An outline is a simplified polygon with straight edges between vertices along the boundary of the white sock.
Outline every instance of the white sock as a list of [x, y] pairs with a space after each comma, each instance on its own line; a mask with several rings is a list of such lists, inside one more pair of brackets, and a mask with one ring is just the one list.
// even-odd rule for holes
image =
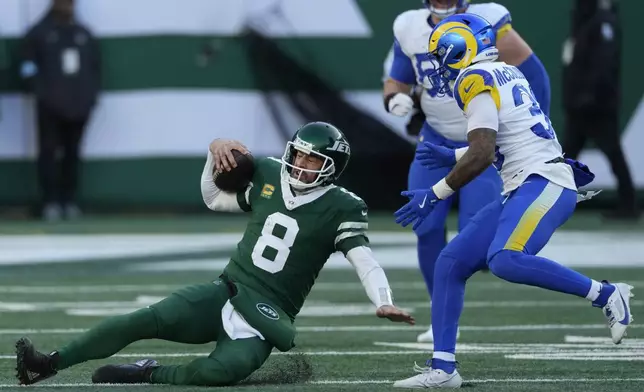
[[602, 284], [595, 280], [591, 280], [592, 284], [590, 289], [586, 297], [586, 299], [590, 300], [591, 302], [596, 300], [599, 296], [602, 288]]
[[433, 354], [433, 358], [435, 359], [439, 359], [448, 362], [455, 362], [455, 354], [451, 353], [443, 352], [434, 352]]

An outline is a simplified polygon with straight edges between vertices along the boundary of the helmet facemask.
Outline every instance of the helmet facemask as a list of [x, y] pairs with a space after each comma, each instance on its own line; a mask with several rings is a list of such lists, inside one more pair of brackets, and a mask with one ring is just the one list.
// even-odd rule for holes
[[451, 45], [448, 47], [439, 46], [435, 51], [430, 53], [430, 55], [434, 56], [439, 65], [434, 72], [438, 77], [433, 79], [439, 83], [437, 87], [438, 91], [437, 92], [439, 96], [443, 96], [453, 90], [456, 80], [461, 70], [451, 68], [444, 59], [452, 53], [453, 53], [452, 60], [462, 60], [469, 64], [469, 59], [472, 55], [471, 50], [467, 49], [458, 49]]
[[[332, 158], [319, 152], [313, 150], [311, 144], [304, 141], [297, 137], [294, 141], [287, 142], [286, 148], [281, 160], [282, 166], [282, 175], [295, 190], [305, 191], [325, 184], [331, 182], [335, 173], [335, 165]], [[298, 151], [311, 156], [318, 158], [322, 161], [321, 167], [317, 170], [298, 167], [294, 163]], [[309, 182], [302, 179], [309, 173], [317, 174], [315, 179]]]

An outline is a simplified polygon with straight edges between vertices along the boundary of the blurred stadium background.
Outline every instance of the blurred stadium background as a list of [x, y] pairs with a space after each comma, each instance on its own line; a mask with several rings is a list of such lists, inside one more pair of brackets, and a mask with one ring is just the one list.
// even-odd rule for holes
[[[375, 254], [389, 272], [402, 305], [415, 310], [422, 326], [430, 322], [421, 275], [416, 274], [415, 236], [392, 223], [391, 214], [403, 201], [398, 194], [406, 187], [407, 169], [413, 156], [413, 142], [404, 133], [405, 121], [386, 114], [381, 97], [383, 62], [392, 42], [392, 20], [402, 11], [421, 6], [420, 0], [77, 0], [77, 14], [100, 39], [104, 66], [103, 90], [85, 136], [80, 203], [87, 215], [80, 221], [47, 223], [30, 218], [39, 198], [36, 176], [33, 102], [22, 91], [17, 53], [21, 36], [46, 10], [49, 0], [0, 0], [0, 265], [5, 266], [0, 276], [0, 388], [8, 388], [11, 381], [10, 344], [22, 328], [44, 328], [37, 340], [53, 346], [104, 316], [140, 306], [184, 283], [217, 275], [244, 227], [245, 217], [211, 213], [202, 203], [198, 184], [209, 141], [218, 137], [241, 139], [256, 156], [281, 156], [286, 142], [301, 123], [318, 119], [333, 122], [346, 132], [354, 153], [341, 184], [365, 198], [373, 212], [371, 228]], [[644, 283], [644, 223], [605, 222], [597, 212], [615, 207], [615, 181], [605, 158], [591, 147], [579, 157], [598, 174], [594, 186], [605, 190], [600, 196], [579, 206], [579, 211], [543, 252], [553, 258], [608, 278], [632, 278], [638, 288]], [[463, 323], [472, 326], [518, 325], [505, 335], [464, 330], [464, 341], [478, 343], [506, 342], [509, 333], [514, 343], [551, 342], [544, 350], [558, 350], [553, 343], [584, 342], [563, 325], [585, 324], [584, 333], [601, 350], [600, 316], [549, 296], [535, 297], [530, 289], [487, 285], [498, 281], [487, 275], [467, 297], [480, 302]], [[347, 265], [339, 258], [331, 261], [332, 270], [321, 278], [327, 283], [315, 292], [308, 316], [301, 319], [313, 335], [317, 326], [327, 326], [334, 339], [311, 338], [306, 332], [300, 336], [302, 350], [338, 352], [348, 348], [367, 352], [387, 348], [372, 343], [392, 338], [364, 309], [369, 308], [358, 281], [332, 271]], [[552, 81], [552, 122], [561, 140], [566, 131], [561, 100], [562, 45], [569, 32], [570, 0], [498, 0], [511, 11], [515, 27], [544, 62]], [[644, 199], [644, 91], [640, 31], [644, 1], [624, 0], [621, 4], [624, 43], [623, 59], [621, 127], [623, 144], [640, 200]], [[344, 356], [333, 362], [322, 354], [318, 364], [324, 367], [321, 378], [394, 379], [408, 374], [399, 364], [423, 359], [414, 352], [383, 359], [388, 370], [366, 372], [375, 362], [356, 363]], [[528, 378], [551, 376], [536, 358], [514, 363], [488, 347], [464, 356], [464, 362], [475, 362], [476, 376], [483, 380], [495, 366]], [[615, 370], [602, 364], [584, 368], [573, 366], [561, 378], [615, 378]], [[132, 347], [131, 352], [181, 352], [178, 345], [163, 344]], [[618, 374], [633, 379], [619, 390], [636, 390], [638, 371], [634, 365]], [[644, 353], [636, 339], [626, 356], [629, 361], [644, 361]], [[518, 383], [491, 387], [495, 390], [548, 390]], [[68, 383], [87, 382], [87, 367], [64, 378]], [[413, 342], [420, 328], [396, 333], [395, 340]], [[516, 300], [509, 312], [494, 303]], [[353, 332], [339, 328], [346, 324], [364, 327]], [[589, 359], [593, 349], [586, 347], [579, 358]], [[543, 307], [554, 309], [552, 313], [536, 312]], [[450, 219], [449, 231], [453, 235], [455, 221]], [[347, 375], [346, 366], [357, 366]], [[375, 390], [373, 385], [355, 387]]]
[[[382, 64], [392, 42], [391, 21], [402, 11], [419, 6], [419, 0], [376, 1], [362, 0], [335, 0], [319, 1], [275, 0], [141, 0], [122, 6], [118, 0], [77, 0], [77, 15], [101, 40], [104, 70], [103, 91], [86, 133], [83, 150], [85, 161], [80, 202], [88, 210], [119, 212], [128, 208], [140, 211], [156, 208], [166, 211], [203, 211], [197, 184], [208, 142], [216, 137], [235, 137], [245, 142], [255, 155], [281, 155], [286, 141], [301, 123], [310, 119], [334, 121], [347, 133], [355, 153], [343, 184], [365, 197], [372, 209], [395, 209], [401, 200], [397, 195], [406, 184], [406, 171], [412, 155], [411, 145], [404, 138], [404, 121], [384, 112], [381, 96]], [[35, 143], [33, 104], [21, 93], [17, 52], [21, 35], [44, 13], [49, 0], [3, 0], [0, 18], [0, 174], [3, 186], [0, 192], [1, 207], [34, 205], [39, 199], [34, 161]], [[552, 81], [552, 121], [561, 139], [565, 129], [561, 97], [562, 44], [569, 33], [569, 12], [572, 1], [544, 0], [536, 4], [520, 0], [504, 0], [518, 30], [544, 62]], [[644, 157], [636, 151], [644, 143], [642, 97], [644, 81], [638, 67], [641, 62], [638, 50], [623, 50], [623, 143], [637, 188], [644, 189]], [[604, 157], [590, 148], [580, 157], [598, 174], [594, 184], [607, 190], [599, 199], [580, 207], [613, 207], [615, 182]], [[639, 47], [638, 16], [642, 5], [636, 1], [621, 2], [625, 48]], [[535, 10], [550, 10], [543, 16], [535, 17]]]

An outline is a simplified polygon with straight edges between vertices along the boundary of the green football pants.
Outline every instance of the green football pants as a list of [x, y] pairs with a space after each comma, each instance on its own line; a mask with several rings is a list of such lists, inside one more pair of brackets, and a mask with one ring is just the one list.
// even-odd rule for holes
[[244, 339], [232, 340], [223, 329], [221, 317], [221, 309], [230, 297], [228, 288], [221, 280], [216, 283], [209, 283], [185, 287], [159, 302], [146, 308], [125, 315], [108, 318], [59, 351], [60, 358], [59, 369], [63, 369], [88, 360], [106, 358], [116, 353], [135, 341], [156, 338], [180, 343], [201, 344], [217, 341], [216, 349], [206, 358], [200, 358], [184, 365], [162, 366], [152, 372], [151, 383], [164, 384], [206, 386], [222, 386], [235, 384], [246, 378], [266, 361], [273, 348], [271, 344], [257, 337]]

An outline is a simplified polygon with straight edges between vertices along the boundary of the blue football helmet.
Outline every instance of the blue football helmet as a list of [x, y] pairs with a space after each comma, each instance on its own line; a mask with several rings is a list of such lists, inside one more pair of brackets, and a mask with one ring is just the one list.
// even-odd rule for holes
[[[469, 0], [423, 0], [423, 4], [429, 9], [431, 13], [439, 19], [443, 19], [455, 14], [460, 10], [466, 9], [469, 5]], [[436, 8], [435, 2], [443, 6], [447, 6], [449, 8]]]
[[429, 38], [428, 52], [435, 57], [440, 66], [435, 70], [441, 82], [439, 93], [446, 93], [451, 82], [455, 81], [461, 71], [472, 64], [484, 60], [492, 61], [498, 59], [498, 51], [496, 47], [496, 34], [491, 24], [481, 17], [473, 14], [461, 13], [446, 18], [436, 25]]

